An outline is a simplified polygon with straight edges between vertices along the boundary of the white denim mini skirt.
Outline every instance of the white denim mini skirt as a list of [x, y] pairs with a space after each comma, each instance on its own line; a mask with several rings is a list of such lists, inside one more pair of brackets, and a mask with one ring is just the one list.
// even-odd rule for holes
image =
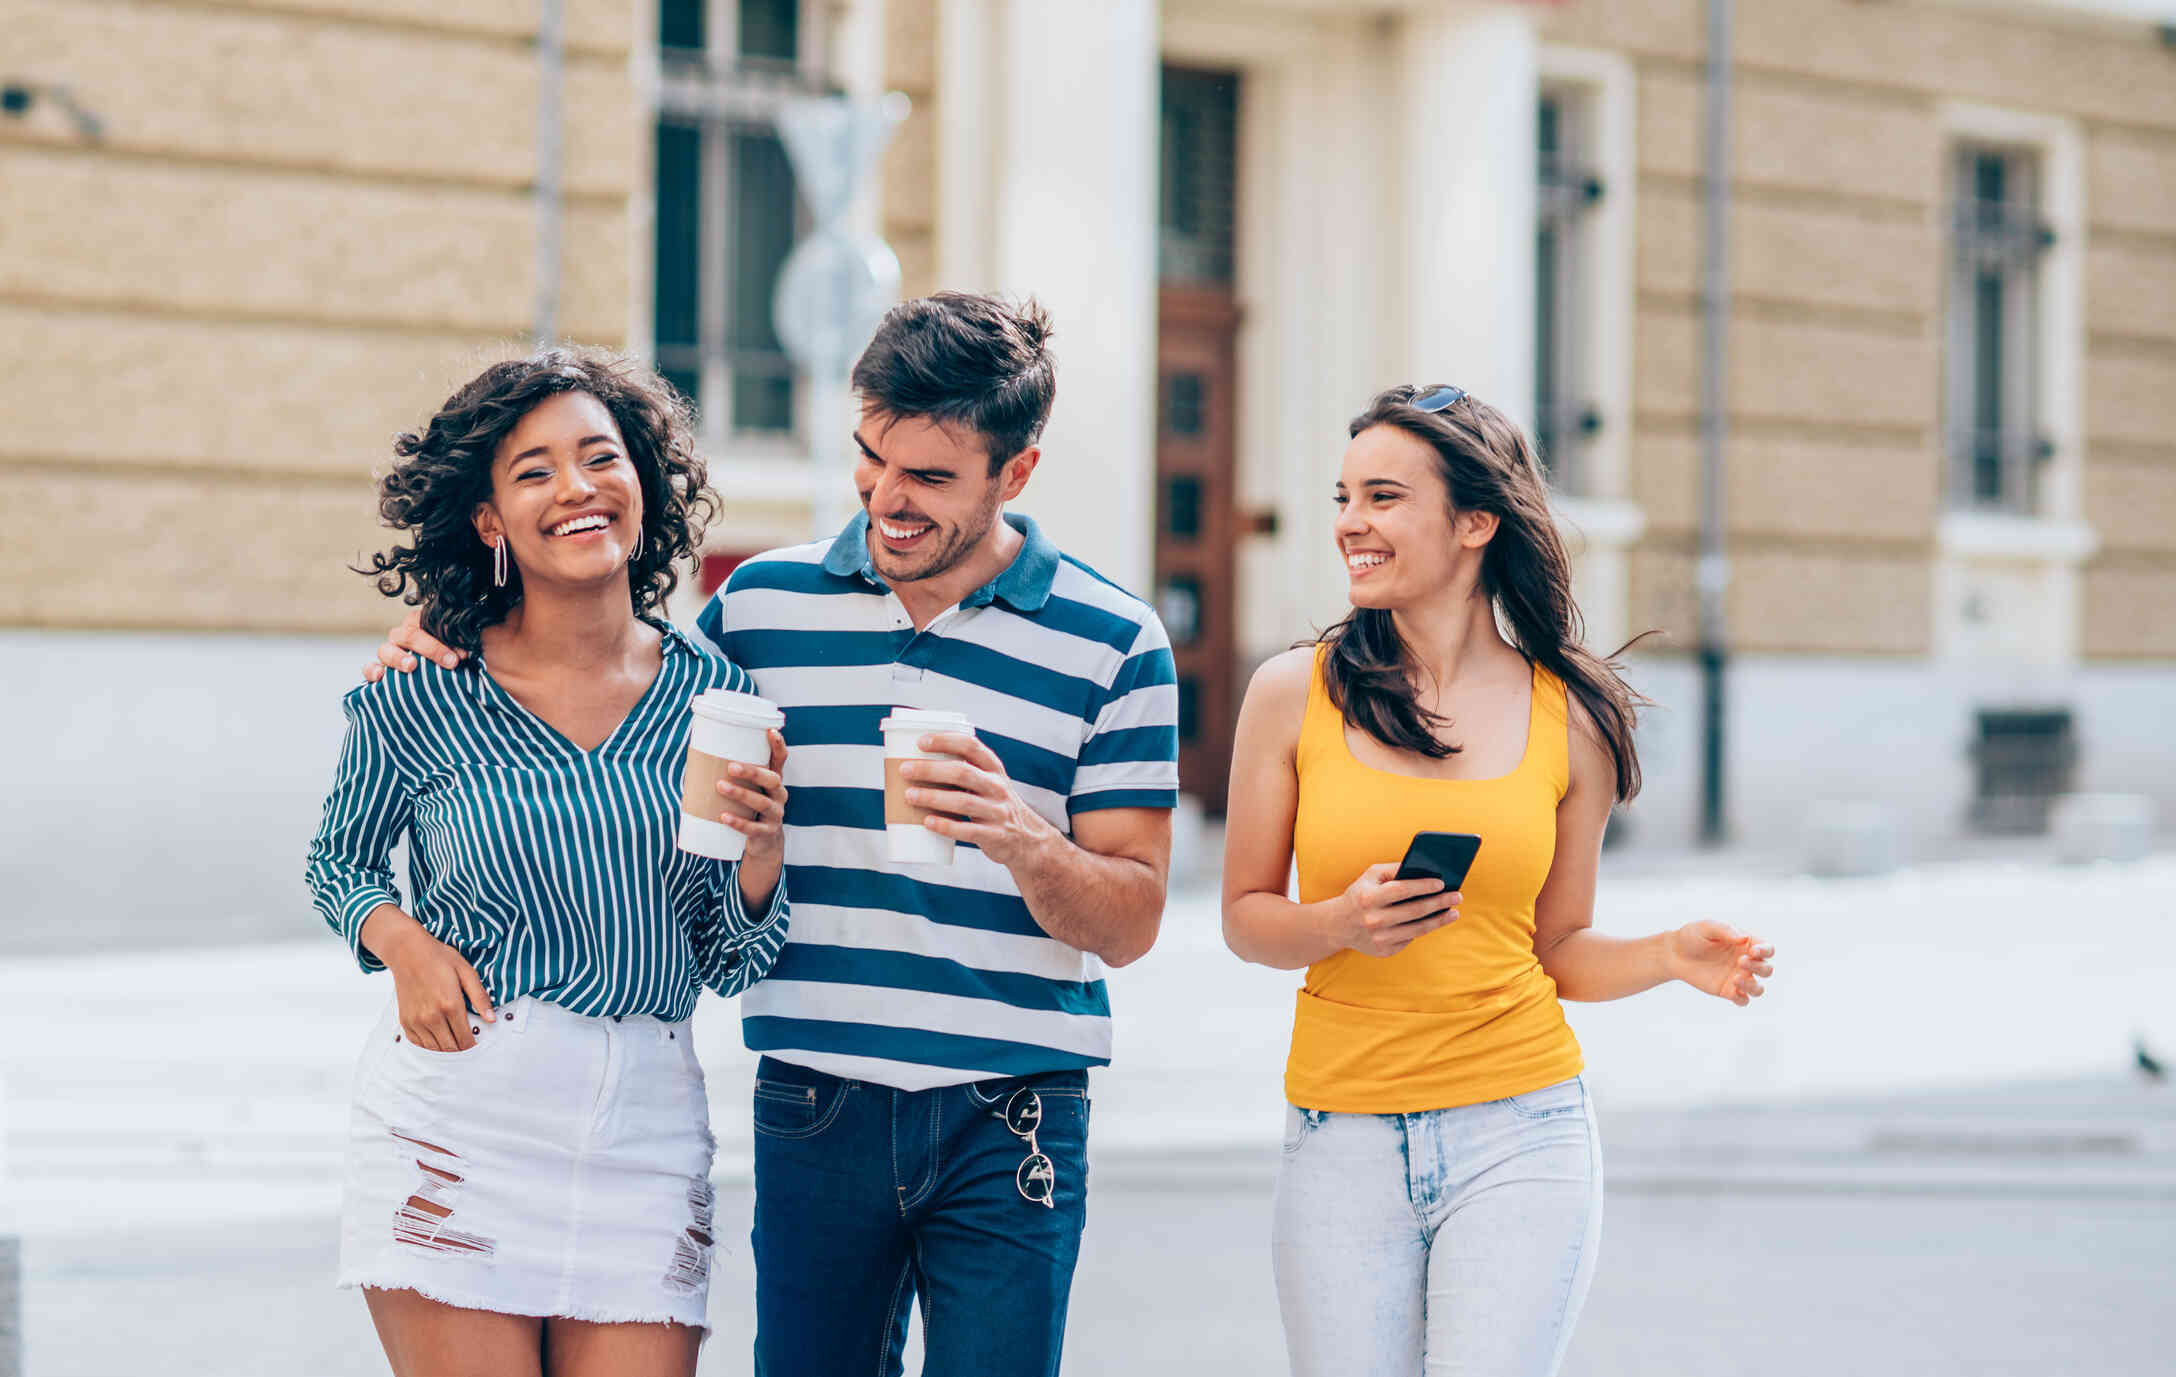
[[344, 1182], [339, 1285], [407, 1290], [457, 1307], [600, 1322], [672, 1322], [704, 1328], [714, 1229], [710, 1170], [714, 1152], [704, 1080], [686, 1023], [646, 1017], [592, 1018], [526, 996], [499, 1010], [497, 1022], [475, 1021], [477, 1044], [467, 1051], [439, 1053], [404, 1038], [390, 1004], [371, 1034], [357, 1068]]

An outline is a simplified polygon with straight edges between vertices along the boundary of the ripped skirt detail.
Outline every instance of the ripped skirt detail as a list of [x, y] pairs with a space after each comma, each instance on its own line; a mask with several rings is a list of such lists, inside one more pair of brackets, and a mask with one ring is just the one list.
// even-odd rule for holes
[[673, 1322], [705, 1328], [714, 1229], [708, 1101], [686, 1021], [670, 1023], [646, 1016], [591, 1018], [526, 996], [501, 1009], [496, 1023], [476, 1022], [476, 1046], [453, 1054], [426, 1049], [403, 1037], [390, 1004], [369, 1037], [357, 1068], [344, 1180], [339, 1282], [343, 1286], [409, 1290], [461, 1308], [602, 1322]]

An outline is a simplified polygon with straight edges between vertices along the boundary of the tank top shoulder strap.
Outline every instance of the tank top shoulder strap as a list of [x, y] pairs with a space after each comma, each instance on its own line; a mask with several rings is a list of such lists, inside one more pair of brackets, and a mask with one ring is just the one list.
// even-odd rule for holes
[[1306, 708], [1295, 753], [1295, 765], [1303, 772], [1310, 766], [1336, 761], [1343, 749], [1343, 715], [1330, 699], [1324, 675], [1329, 648], [1325, 644], [1315, 647]]
[[1559, 801], [1569, 789], [1569, 719], [1567, 686], [1556, 674], [1537, 662], [1532, 667], [1532, 691], [1527, 758], [1530, 767], [1538, 769], [1550, 783]]

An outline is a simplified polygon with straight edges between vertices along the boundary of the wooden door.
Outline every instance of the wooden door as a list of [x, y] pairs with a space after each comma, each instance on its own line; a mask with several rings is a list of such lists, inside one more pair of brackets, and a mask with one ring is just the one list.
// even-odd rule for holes
[[1157, 532], [1155, 550], [1156, 605], [1173, 643], [1179, 694], [1179, 768], [1182, 789], [1201, 798], [1211, 815], [1224, 812], [1237, 705], [1234, 548], [1238, 535], [1234, 486], [1236, 339], [1240, 311], [1229, 288], [1166, 286], [1160, 292], [1157, 398]]

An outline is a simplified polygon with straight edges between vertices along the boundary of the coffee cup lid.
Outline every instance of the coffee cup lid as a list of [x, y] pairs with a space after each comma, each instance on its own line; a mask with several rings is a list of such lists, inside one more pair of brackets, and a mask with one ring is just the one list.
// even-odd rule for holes
[[974, 732], [972, 721], [965, 714], [940, 710], [902, 708], [893, 708], [893, 712], [879, 723], [880, 732], [906, 731], [927, 732]]
[[782, 728], [785, 721], [783, 712], [771, 702], [756, 695], [712, 688], [690, 699], [691, 711], [708, 719], [729, 725], [768, 729]]

